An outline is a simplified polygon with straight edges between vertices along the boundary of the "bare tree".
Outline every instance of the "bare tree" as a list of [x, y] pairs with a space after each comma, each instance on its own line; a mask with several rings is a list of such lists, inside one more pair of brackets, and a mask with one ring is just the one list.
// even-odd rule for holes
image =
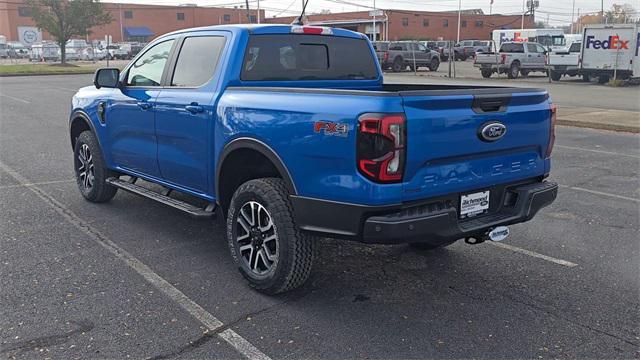
[[105, 10], [102, 4], [95, 0], [27, 0], [26, 3], [31, 9], [31, 16], [39, 28], [48, 32], [55, 40], [60, 47], [62, 64], [66, 64], [66, 42], [74, 36], [83, 36], [87, 35], [92, 27], [105, 25], [113, 21], [111, 14]]

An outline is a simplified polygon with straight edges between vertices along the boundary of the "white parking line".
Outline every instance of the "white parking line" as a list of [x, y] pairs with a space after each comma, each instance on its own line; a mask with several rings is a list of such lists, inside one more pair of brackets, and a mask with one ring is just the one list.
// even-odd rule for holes
[[22, 187], [28, 187], [40, 185], [58, 184], [61, 183], [72, 183], [76, 181], [74, 180], [58, 180], [56, 181], [51, 181], [32, 183], [7, 185], [4, 185], [0, 186], [0, 189], [4, 189]]
[[611, 197], [619, 199], [631, 201], [636, 202], [640, 202], [640, 199], [631, 197], [628, 197], [620, 195], [604, 192], [577, 187], [559, 184], [559, 187], [564, 188], [570, 189], [572, 190], [585, 192], [598, 195]]
[[528, 250], [502, 243], [489, 241], [488, 244], [505, 249], [513, 251], [519, 253], [544, 260], [560, 265], [570, 267], [574, 267], [579, 264], [574, 263], [564, 260], [555, 258]]
[[555, 147], [560, 148], [573, 150], [584, 151], [603, 154], [628, 157], [636, 158], [640, 159], [639, 155], [626, 154], [622, 153], [614, 152], [599, 150], [576, 147], [561, 145], [555, 145]]
[[[174, 302], [200, 322], [211, 332], [215, 332], [223, 327], [223, 323], [159, 275], [146, 265], [108, 238], [98, 230], [79, 217], [63, 204], [47, 193], [36, 186], [21, 175], [0, 161], [0, 169], [7, 173], [21, 184], [29, 189], [42, 200], [52, 207], [54, 211], [64, 218], [72, 225], [102, 246], [127, 265]], [[255, 347], [233, 330], [226, 329], [217, 335], [224, 340], [245, 357], [251, 360], [269, 360], [270, 358]]]
[[23, 103], [30, 104], [30, 101], [29, 101], [19, 98], [4, 94], [0, 93], [1, 98], [2, 97], [6, 97], [6, 98], [21, 102]]

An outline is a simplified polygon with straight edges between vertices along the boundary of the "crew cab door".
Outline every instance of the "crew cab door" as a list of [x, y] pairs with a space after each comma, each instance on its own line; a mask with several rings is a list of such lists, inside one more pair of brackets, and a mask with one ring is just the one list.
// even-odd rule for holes
[[135, 61], [123, 74], [123, 85], [119, 91], [115, 91], [109, 102], [105, 123], [110, 144], [107, 148], [115, 165], [147, 176], [156, 177], [160, 176], [157, 160], [157, 144], [155, 130], [155, 102], [161, 88], [162, 80], [175, 40], [167, 40], [154, 45]]
[[213, 163], [213, 120], [216, 116], [214, 100], [219, 92], [219, 60], [225, 46], [226, 38], [223, 32], [199, 32], [197, 36], [188, 35], [179, 39], [166, 82], [166, 86], [162, 89], [157, 98], [156, 133], [158, 141], [158, 163], [163, 179], [178, 186], [206, 194], [210, 186], [209, 181], [214, 172]]

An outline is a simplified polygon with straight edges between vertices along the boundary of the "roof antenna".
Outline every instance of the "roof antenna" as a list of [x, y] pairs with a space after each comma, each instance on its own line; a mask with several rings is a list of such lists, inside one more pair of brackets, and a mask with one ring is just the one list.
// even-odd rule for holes
[[306, 0], [303, 4], [303, 6], [302, 11], [300, 15], [291, 25], [304, 25], [303, 20], [305, 13], [306, 7], [309, 1], [310, 0]]

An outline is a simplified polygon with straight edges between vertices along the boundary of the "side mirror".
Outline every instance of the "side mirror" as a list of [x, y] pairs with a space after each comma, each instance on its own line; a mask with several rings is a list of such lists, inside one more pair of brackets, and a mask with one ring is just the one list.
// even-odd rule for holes
[[99, 88], [103, 87], [108, 88], [118, 88], [120, 84], [119, 83], [120, 70], [116, 68], [101, 68], [96, 71], [94, 78], [94, 83], [95, 87], [99, 89]]

